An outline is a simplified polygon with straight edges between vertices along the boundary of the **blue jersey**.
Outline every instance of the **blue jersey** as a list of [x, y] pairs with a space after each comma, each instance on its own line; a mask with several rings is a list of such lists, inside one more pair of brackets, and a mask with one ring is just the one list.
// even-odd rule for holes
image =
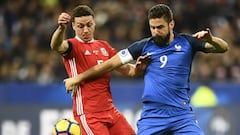
[[142, 98], [144, 102], [148, 102], [159, 103], [165, 105], [173, 106], [186, 109], [190, 107], [189, 103], [190, 103], [189, 95], [188, 93], [190, 88], [189, 84], [191, 68], [192, 63], [194, 55], [198, 51], [204, 51], [204, 47], [205, 43], [201, 42], [194, 38], [188, 35], [183, 34], [175, 35], [174, 40], [170, 43], [163, 46], [162, 47], [155, 44], [152, 38], [147, 38], [136, 42], [131, 45], [128, 50], [134, 60], [136, 60], [139, 56], [148, 55], [150, 56], [152, 60], [147, 67], [144, 76], [144, 90]]

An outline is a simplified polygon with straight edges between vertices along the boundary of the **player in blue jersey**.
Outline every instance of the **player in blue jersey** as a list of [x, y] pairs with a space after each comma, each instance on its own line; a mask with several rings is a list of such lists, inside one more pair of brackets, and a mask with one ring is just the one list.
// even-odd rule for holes
[[85, 72], [73, 78], [69, 78], [64, 80], [67, 91], [72, 90], [80, 82], [100, 76], [115, 69], [120, 66], [133, 60], [139, 60], [140, 63], [150, 56], [151, 60], [146, 67], [144, 74], [144, 90], [142, 98], [143, 104], [144, 105], [142, 110], [141, 117], [137, 124], [138, 129], [137, 134], [142, 135], [203, 135], [202, 131], [199, 127], [194, 116], [193, 111], [190, 105], [190, 99], [188, 93], [190, 89], [189, 83], [192, 63], [194, 56], [197, 52], [212, 53], [225, 53], [228, 49], [228, 44], [222, 39], [212, 35], [209, 28], [191, 35], [175, 33], [173, 29], [175, 24], [173, 18], [173, 14], [171, 10], [167, 5], [161, 4], [153, 6], [149, 11], [148, 14], [149, 23], [152, 36], [141, 40], [134, 43], [127, 48], [120, 51], [113, 57], [109, 60], [101, 64], [96, 66]]

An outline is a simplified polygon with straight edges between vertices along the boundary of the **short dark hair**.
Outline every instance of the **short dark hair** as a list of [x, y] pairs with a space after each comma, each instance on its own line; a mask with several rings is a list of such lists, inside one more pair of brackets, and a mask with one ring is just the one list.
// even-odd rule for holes
[[85, 5], [80, 5], [76, 7], [75, 7], [72, 12], [72, 22], [73, 22], [75, 17], [89, 16], [93, 16], [94, 18], [94, 15], [95, 17], [94, 12], [89, 6]]
[[168, 6], [164, 4], [160, 4], [156, 5], [149, 9], [148, 13], [148, 17], [149, 21], [151, 19], [162, 18], [162, 16], [165, 20], [165, 21], [169, 23], [169, 22], [173, 20], [173, 13], [169, 6]]

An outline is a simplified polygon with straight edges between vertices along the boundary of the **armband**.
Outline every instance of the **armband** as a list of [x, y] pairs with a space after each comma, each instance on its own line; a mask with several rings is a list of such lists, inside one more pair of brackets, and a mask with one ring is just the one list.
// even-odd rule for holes
[[122, 63], [123, 64], [125, 64], [133, 60], [133, 58], [129, 51], [127, 50], [129, 49], [124, 49], [118, 52], [118, 56], [119, 56]]

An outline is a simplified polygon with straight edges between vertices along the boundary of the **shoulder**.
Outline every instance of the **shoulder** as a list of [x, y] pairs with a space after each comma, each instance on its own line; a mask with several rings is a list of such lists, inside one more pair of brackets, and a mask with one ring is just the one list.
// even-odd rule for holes
[[111, 46], [110, 43], [104, 40], [94, 40], [94, 43], [97, 44], [104, 46]]
[[107, 41], [103, 40], [94, 40], [94, 44], [97, 46], [97, 49], [98, 47], [100, 51], [104, 53], [107, 51], [111, 57], [115, 55], [117, 52], [115, 48], [110, 45]]
[[193, 37], [189, 34], [185, 33], [174, 33], [175, 37], [187, 39], [185, 40], [192, 40]]
[[150, 36], [149, 38], [145, 38], [135, 42], [128, 47], [128, 49], [133, 58], [136, 59], [141, 55], [144, 48], [151, 40], [152, 39]]
[[150, 42], [152, 38], [150, 37], [148, 38], [144, 38], [140, 40], [136, 41], [129, 46], [129, 48], [137, 48], [135, 47], [140, 48], [141, 48], [145, 46], [148, 42]]
[[101, 40], [95, 39], [94, 42], [106, 44], [110, 44], [106, 41], [104, 40]]
[[189, 34], [183, 33], [181, 33], [177, 35], [178, 38], [179, 36], [179, 38], [187, 40], [188, 43], [192, 46], [193, 50], [198, 51], [204, 51], [205, 47], [205, 42], [202, 42], [197, 39], [193, 37]]
[[200, 42], [195, 38], [190, 35], [191, 34], [183, 33], [175, 33], [175, 39], [178, 38], [182, 40], [187, 40], [191, 45], [197, 43], [195, 42]]
[[191, 35], [186, 33], [181, 33], [177, 34], [177, 37], [185, 38], [187, 40], [191, 43], [198, 42], [200, 43], [202, 41], [200, 41]]
[[152, 38], [150, 37], [146, 38], [144, 38], [138, 41], [136, 41], [136, 43], [141, 44], [145, 44], [149, 42]]
[[74, 43], [78, 41], [76, 38], [70, 38], [66, 40], [69, 42]]
[[70, 38], [66, 40], [65, 39], [66, 43], [67, 41], [68, 47], [73, 48], [75, 48], [80, 42], [75, 38]]

